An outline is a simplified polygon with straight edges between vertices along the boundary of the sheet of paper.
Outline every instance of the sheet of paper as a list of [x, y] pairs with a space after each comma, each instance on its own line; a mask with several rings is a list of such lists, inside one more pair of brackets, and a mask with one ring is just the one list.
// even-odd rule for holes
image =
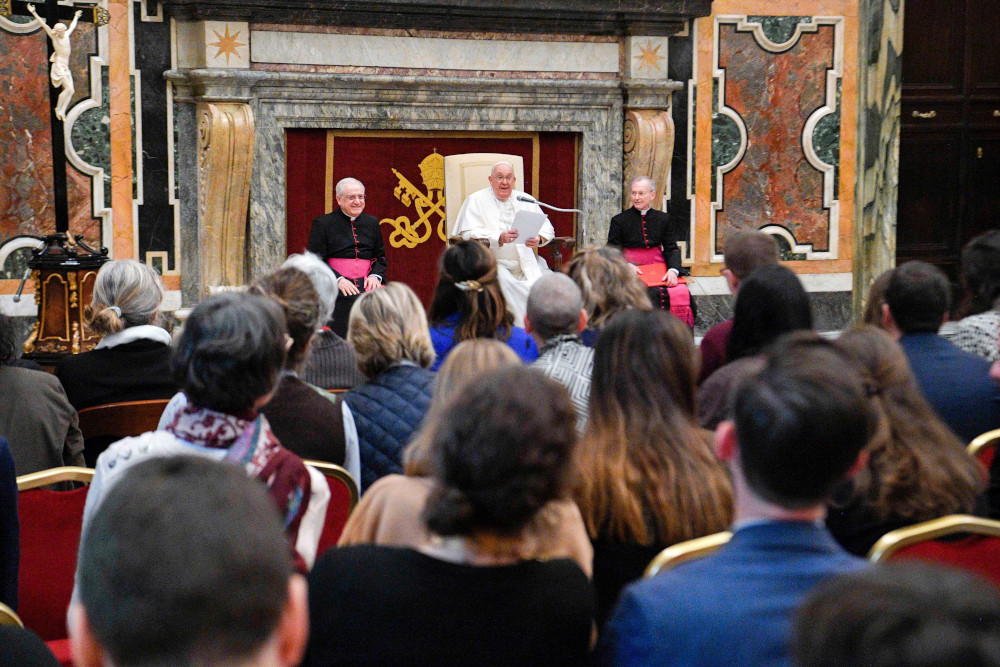
[[522, 210], [517, 212], [511, 224], [511, 230], [517, 230], [519, 235], [514, 242], [516, 244], [523, 244], [530, 239], [538, 235], [541, 228], [547, 219], [546, 215], [538, 212]]

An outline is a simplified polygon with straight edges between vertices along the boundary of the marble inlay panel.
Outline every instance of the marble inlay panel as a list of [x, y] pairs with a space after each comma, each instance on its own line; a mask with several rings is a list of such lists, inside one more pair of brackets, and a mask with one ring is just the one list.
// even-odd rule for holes
[[620, 64], [619, 47], [615, 43], [562, 42], [532, 42], [509, 40], [494, 41], [316, 33], [295, 33], [272, 31], [253, 31], [251, 37], [251, 60], [256, 63], [382, 67], [395, 68], [482, 70], [531, 72], [540, 71], [595, 72], [618, 72]]
[[[835, 100], [829, 99], [827, 72], [837, 67], [837, 27], [833, 25], [811, 25], [808, 31], [796, 20], [784, 44], [760, 38], [757, 26], [741, 17], [718, 17], [718, 66], [725, 88], [719, 91], [720, 112], [728, 115], [740, 131], [743, 153], [722, 167], [722, 192], [716, 192], [716, 200], [723, 204], [716, 216], [715, 245], [719, 250], [729, 229], [768, 228], [785, 237], [795, 252], [824, 253], [824, 258], [836, 257], [835, 211], [831, 211], [833, 175], [827, 178], [810, 157], [816, 112], [826, 105], [833, 107]], [[713, 129], [713, 144], [718, 139]]]

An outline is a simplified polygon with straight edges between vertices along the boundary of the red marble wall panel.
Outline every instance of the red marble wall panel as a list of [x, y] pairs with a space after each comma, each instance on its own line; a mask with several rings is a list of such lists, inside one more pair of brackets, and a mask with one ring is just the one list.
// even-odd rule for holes
[[833, 26], [820, 26], [817, 33], [804, 33], [792, 48], [782, 53], [773, 53], [763, 49], [749, 32], [737, 32], [735, 24], [721, 24], [719, 28], [719, 66], [726, 72], [725, 105], [738, 113], [747, 127], [747, 148], [742, 160], [735, 168], [723, 175], [723, 209], [717, 213], [716, 237], [719, 248], [729, 229], [754, 229], [775, 224], [786, 227], [800, 244], [812, 244], [815, 251], [829, 250], [830, 211], [823, 207], [823, 174], [807, 162], [802, 143], [802, 134], [807, 119], [825, 103], [826, 70], [833, 66], [835, 32]]
[[[26, 36], [0, 31], [0, 94], [0, 183], [0, 243], [19, 234], [41, 235], [55, 232], [52, 171], [52, 137], [50, 124], [48, 60], [45, 34], [39, 31]], [[79, 234], [96, 243], [100, 238], [100, 221], [91, 216], [91, 179], [67, 163], [70, 233]], [[72, 36], [73, 49], [70, 63], [76, 90], [72, 104], [89, 96], [90, 87], [87, 64], [88, 56], [96, 50], [95, 27], [81, 22]]]

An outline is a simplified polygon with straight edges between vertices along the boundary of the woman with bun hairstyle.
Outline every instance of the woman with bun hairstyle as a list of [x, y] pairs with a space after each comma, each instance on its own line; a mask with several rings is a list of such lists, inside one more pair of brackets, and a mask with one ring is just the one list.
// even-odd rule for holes
[[[92, 301], [84, 310], [84, 324], [102, 337], [92, 351], [66, 357], [57, 368], [55, 373], [65, 389], [69, 401], [77, 411], [88, 407], [126, 401], [168, 399], [176, 393], [177, 387], [170, 374], [170, 334], [155, 323], [165, 294], [160, 277], [152, 267], [131, 258], [106, 262], [98, 272], [94, 286]], [[111, 441], [90, 439], [85, 443], [84, 454], [88, 466], [93, 466], [98, 456]]]
[[524, 362], [529, 363], [538, 357], [537, 343], [523, 328], [523, 322], [517, 323], [507, 308], [497, 277], [497, 265], [494, 256], [481, 242], [469, 240], [458, 243], [448, 248], [440, 258], [439, 277], [429, 312], [431, 337], [437, 357], [431, 370], [436, 371], [454, 346], [463, 341], [475, 338], [492, 338], [505, 343], [513, 349]]
[[359, 545], [328, 550], [309, 575], [310, 640], [304, 665], [577, 665], [585, 663], [591, 639], [593, 604], [589, 580], [571, 559], [524, 560], [519, 547], [524, 529], [548, 502], [564, 496], [575, 437], [576, 409], [560, 384], [527, 367], [508, 367], [485, 375], [454, 404], [434, 434], [434, 465], [437, 475], [422, 516], [435, 540], [418, 550], [376, 545]]

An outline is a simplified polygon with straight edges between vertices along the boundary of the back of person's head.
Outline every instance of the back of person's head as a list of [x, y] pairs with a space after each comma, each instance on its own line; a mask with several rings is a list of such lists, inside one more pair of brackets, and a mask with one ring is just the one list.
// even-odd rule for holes
[[[132, 467], [108, 493], [91, 520], [81, 542], [77, 568], [77, 600], [71, 609], [70, 620], [76, 658], [92, 657], [95, 649], [103, 653], [104, 663], [122, 667], [184, 665], [249, 664], [274, 638], [290, 605], [302, 603], [297, 612], [304, 617], [304, 586], [293, 578], [290, 553], [280, 517], [261, 484], [247, 477], [242, 468], [197, 457], [155, 458]], [[291, 652], [278, 662], [296, 663], [302, 648], [285, 647]]]
[[250, 285], [249, 292], [274, 299], [284, 311], [286, 326], [293, 343], [287, 352], [286, 365], [290, 368], [298, 368], [304, 360], [311, 340], [320, 322], [321, 306], [318, 295], [308, 275], [296, 268], [280, 268], [256, 280]]
[[547, 503], [562, 496], [572, 449], [576, 439], [576, 412], [566, 391], [560, 384], [536, 370], [521, 366], [512, 366], [484, 374], [463, 396], [454, 402], [435, 433], [433, 445], [437, 485], [428, 500], [422, 516], [430, 531], [443, 536], [488, 533], [503, 535], [516, 534]]
[[285, 360], [286, 327], [282, 309], [273, 299], [245, 293], [224, 292], [204, 300], [192, 311], [174, 348], [172, 362], [173, 378], [192, 404], [224, 413], [238, 415], [251, 410], [257, 400], [273, 391]]
[[899, 344], [885, 331], [867, 324], [844, 332], [834, 343], [856, 361], [868, 388], [878, 416], [878, 427], [868, 446], [869, 460], [866, 469], [854, 479], [855, 488], [869, 498], [875, 512], [883, 519], [892, 516], [916, 522], [949, 514], [972, 512], [980, 486], [980, 474], [976, 463], [967, 453], [964, 443], [944, 424], [924, 397], [911, 370], [906, 356]]
[[16, 360], [17, 356], [17, 332], [14, 318], [0, 312], [0, 365], [6, 365], [13, 364]]
[[92, 303], [84, 308], [84, 322], [98, 335], [104, 336], [119, 332], [129, 327], [150, 324], [160, 308], [164, 293], [162, 282], [156, 271], [150, 266], [132, 259], [107, 261], [98, 272], [94, 285]]
[[436, 358], [431, 340], [425, 311], [415, 293], [405, 283], [391, 282], [385, 286], [362, 294], [355, 303], [350, 313], [348, 329], [348, 340], [354, 348], [358, 368], [369, 378], [373, 378], [401, 361], [409, 361], [428, 369]]
[[294, 268], [306, 274], [311, 280], [320, 302], [319, 324], [323, 325], [331, 320], [339, 292], [337, 285], [337, 278], [328, 265], [323, 262], [316, 253], [306, 252], [301, 254], [292, 254], [282, 263], [281, 268]]
[[507, 366], [521, 365], [522, 361], [510, 346], [493, 339], [477, 338], [461, 342], [452, 349], [435, 375], [433, 398], [419, 429], [404, 452], [403, 459], [405, 474], [413, 476], [428, 476], [433, 474], [433, 437], [438, 424], [451, 409], [451, 403], [466, 393], [467, 387], [480, 380], [481, 374]]
[[909, 261], [896, 268], [886, 288], [884, 298], [896, 327], [903, 333], [936, 333], [942, 324], [951, 304], [951, 288], [947, 277], [938, 267], [922, 261]]
[[888, 269], [878, 276], [872, 283], [862, 314], [861, 323], [867, 325], [871, 325], [879, 328], [883, 328], [883, 309], [882, 307], [885, 302], [885, 291], [894, 272], [894, 269]]
[[732, 360], [756, 354], [781, 335], [789, 332], [812, 328], [812, 313], [808, 295], [797, 276], [788, 268], [777, 264], [762, 266], [751, 272], [742, 282], [736, 299], [732, 331], [727, 342], [728, 358]]
[[964, 246], [961, 256], [961, 271], [962, 281], [967, 293], [968, 302], [965, 309], [968, 314], [977, 314], [1000, 306], [1000, 230], [995, 229], [986, 232], [974, 238]]
[[906, 561], [871, 567], [860, 572], [835, 578], [814, 591], [797, 613], [794, 623], [793, 652], [799, 667], [840, 667], [846, 665], [875, 667], [1000, 667], [1000, 594], [991, 584], [970, 573], [915, 561]]
[[[631, 310], [618, 314], [606, 324], [595, 346], [587, 428], [577, 452], [574, 494], [592, 536], [647, 544], [657, 540], [672, 543], [722, 529], [729, 521], [729, 486], [724, 468], [715, 460], [707, 437], [697, 426], [695, 414], [695, 383], [697, 375], [697, 355], [690, 329], [677, 318], [662, 311]], [[711, 496], [711, 507], [700, 504]]]
[[734, 274], [738, 281], [742, 281], [753, 271], [762, 266], [778, 264], [779, 260], [778, 245], [774, 236], [757, 230], [751, 231], [738, 231], [726, 236], [724, 244], [724, 259], [725, 267]]
[[535, 333], [544, 341], [559, 335], [574, 334], [579, 332], [583, 302], [581, 290], [574, 281], [562, 273], [550, 273], [541, 277], [532, 285], [527, 302], [527, 319]]
[[791, 510], [811, 507], [827, 499], [834, 487], [850, 469], [874, 432], [876, 417], [868, 399], [866, 388], [853, 360], [832, 343], [813, 333], [799, 332], [784, 336], [768, 349], [765, 366], [759, 373], [740, 384], [731, 397], [730, 414], [735, 427], [739, 448], [739, 464], [750, 490], [763, 500]]
[[590, 326], [601, 330], [606, 322], [619, 313], [630, 309], [651, 310], [652, 305], [646, 293], [645, 287], [635, 274], [635, 269], [625, 259], [621, 251], [613, 246], [586, 249], [574, 256], [567, 266], [567, 275], [580, 287]]
[[439, 263], [439, 277], [429, 312], [430, 322], [435, 325], [441, 325], [454, 315], [458, 316], [454, 339], [460, 341], [480, 337], [491, 338], [496, 336], [498, 330], [508, 331], [516, 324], [508, 310], [498, 282], [496, 261], [491, 252], [479, 241], [470, 240], [457, 243], [444, 250]]

